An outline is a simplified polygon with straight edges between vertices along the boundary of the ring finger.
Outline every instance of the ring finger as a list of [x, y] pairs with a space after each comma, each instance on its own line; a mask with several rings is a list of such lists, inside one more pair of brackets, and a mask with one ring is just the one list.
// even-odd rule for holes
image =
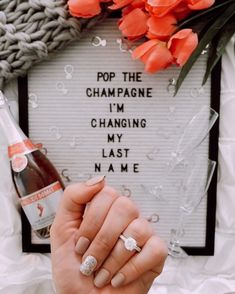
[[118, 272], [111, 281], [112, 287], [119, 287], [130, 283], [140, 278], [145, 285], [149, 285], [149, 282], [158, 276], [162, 272], [164, 262], [167, 256], [168, 251], [165, 242], [156, 235], [152, 235], [144, 245], [141, 252], [133, 256]]
[[[112, 251], [108, 257], [103, 264], [101, 268], [96, 275], [94, 282], [95, 286], [100, 288], [109, 283], [113, 276], [117, 273], [119, 269], [123, 267], [130, 258], [135, 254], [136, 254], [136, 250], [129, 251], [131, 250], [126, 249], [125, 244], [123, 240], [119, 239], [116, 244]], [[153, 234], [153, 230], [147, 220], [143, 218], [137, 218], [131, 222], [124, 232], [123, 231], [123, 235], [127, 238], [131, 237], [136, 240], [138, 246], [142, 247]]]

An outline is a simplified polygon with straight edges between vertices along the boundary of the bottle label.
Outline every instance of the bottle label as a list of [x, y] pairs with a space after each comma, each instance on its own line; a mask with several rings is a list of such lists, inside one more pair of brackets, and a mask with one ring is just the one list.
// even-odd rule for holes
[[27, 157], [23, 154], [16, 154], [18, 155], [14, 155], [11, 161], [11, 164], [13, 171], [18, 172], [20, 172], [25, 169], [28, 163], [28, 161]]
[[59, 201], [63, 193], [63, 189], [58, 181], [36, 192], [26, 196], [20, 199], [21, 205], [31, 225], [33, 230], [38, 230], [46, 227], [52, 224], [57, 210]]
[[27, 154], [32, 152], [38, 149], [37, 148], [31, 141], [32, 140], [27, 139], [25, 140], [12, 145], [8, 146], [8, 155], [11, 160], [15, 155], [20, 154]]

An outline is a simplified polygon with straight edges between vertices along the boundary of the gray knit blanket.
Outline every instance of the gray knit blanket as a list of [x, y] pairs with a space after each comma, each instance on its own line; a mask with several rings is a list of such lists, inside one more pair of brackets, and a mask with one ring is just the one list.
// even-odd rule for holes
[[88, 20], [80, 20], [71, 16], [68, 12], [66, 0], [53, 1], [49, 0], [0, 0], [0, 89], [2, 89], [5, 82], [13, 78], [24, 75], [33, 64], [46, 58], [51, 53], [59, 50], [72, 41], [80, 38], [83, 29], [95, 23], [100, 16], [96, 19]]

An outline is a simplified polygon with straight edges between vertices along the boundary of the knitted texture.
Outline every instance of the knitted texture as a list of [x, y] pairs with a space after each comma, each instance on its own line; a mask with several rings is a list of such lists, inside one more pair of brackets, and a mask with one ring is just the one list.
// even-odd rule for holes
[[68, 13], [67, 5], [67, 1], [61, 0], [57, 1], [45, 0], [0, 0], [0, 88], [1, 90], [5, 82], [20, 75], [24, 75], [33, 64], [47, 57], [50, 53], [61, 49], [71, 41], [80, 37], [83, 28], [90, 25], [93, 20], [80, 20], [73, 17]]

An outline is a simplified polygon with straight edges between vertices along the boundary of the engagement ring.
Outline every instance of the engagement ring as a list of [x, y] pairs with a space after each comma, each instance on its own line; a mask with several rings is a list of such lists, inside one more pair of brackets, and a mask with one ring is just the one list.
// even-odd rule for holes
[[134, 238], [130, 237], [125, 237], [125, 236], [121, 234], [119, 238], [124, 242], [125, 249], [126, 248], [128, 251], [132, 251], [137, 250], [135, 251], [140, 252], [141, 250], [141, 248], [137, 246], [137, 242]]

